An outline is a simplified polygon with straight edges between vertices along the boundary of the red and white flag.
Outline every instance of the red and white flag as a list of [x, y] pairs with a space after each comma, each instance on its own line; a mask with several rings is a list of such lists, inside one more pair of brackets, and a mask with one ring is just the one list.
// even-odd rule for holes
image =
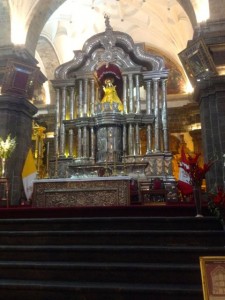
[[[185, 195], [192, 194], [193, 190], [192, 186], [190, 183], [190, 177], [188, 173], [180, 166], [179, 167], [179, 172], [178, 187], [183, 195]], [[184, 149], [184, 147], [182, 147], [181, 152], [181, 156], [180, 165], [184, 165], [187, 169], [188, 167], [188, 163]]]

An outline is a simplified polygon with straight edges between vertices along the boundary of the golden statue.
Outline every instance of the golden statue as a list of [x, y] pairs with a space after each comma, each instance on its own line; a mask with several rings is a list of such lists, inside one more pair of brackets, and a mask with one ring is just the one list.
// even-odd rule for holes
[[101, 102], [104, 103], [110, 103], [110, 107], [112, 110], [112, 104], [114, 103], [118, 103], [118, 109], [119, 111], [123, 111], [123, 105], [117, 94], [116, 88], [117, 87], [113, 85], [113, 78], [108, 78], [103, 82], [105, 82], [105, 86], [103, 86], [103, 89], [105, 94]]

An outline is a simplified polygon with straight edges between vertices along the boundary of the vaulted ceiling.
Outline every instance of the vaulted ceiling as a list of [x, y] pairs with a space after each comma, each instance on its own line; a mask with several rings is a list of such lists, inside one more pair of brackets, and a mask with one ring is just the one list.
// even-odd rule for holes
[[19, 24], [25, 28], [23, 32], [25, 36], [26, 44], [30, 49], [36, 51], [36, 57], [43, 72], [49, 80], [54, 78], [54, 71], [57, 66], [73, 58], [73, 51], [82, 49], [84, 42], [93, 35], [105, 30], [104, 13], [110, 17], [110, 23], [114, 30], [125, 32], [131, 36], [135, 43], [144, 42], [148, 51], [156, 53], [164, 57], [167, 65], [172, 71], [176, 82], [178, 78], [180, 86], [179, 89], [183, 90], [188, 81], [179, 59], [178, 55], [187, 45], [188, 40], [192, 39], [195, 27], [205, 18], [207, 18], [208, 9], [208, 0], [28, 0], [9, 0], [12, 19], [21, 21], [19, 22], [12, 22], [12, 27], [15, 40], [23, 36], [18, 34]]

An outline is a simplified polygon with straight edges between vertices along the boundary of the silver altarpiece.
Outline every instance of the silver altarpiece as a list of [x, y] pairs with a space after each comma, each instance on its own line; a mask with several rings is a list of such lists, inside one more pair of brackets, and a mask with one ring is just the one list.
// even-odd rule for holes
[[55, 72], [55, 78], [52, 83], [56, 93], [55, 151], [55, 157], [51, 160], [49, 173], [51, 178], [88, 178], [100, 176], [122, 176], [127, 175], [133, 178], [146, 179], [160, 177], [169, 185], [176, 184], [172, 172], [172, 155], [169, 150], [167, 116], [167, 84], [168, 72], [165, 68], [164, 61], [161, 57], [152, 55], [144, 50], [144, 44], [135, 44], [130, 36], [125, 33], [113, 30], [109, 22], [109, 18], [105, 16], [106, 28], [104, 32], [95, 35], [88, 39], [80, 51], [74, 51], [74, 58], [70, 61], [59, 66]]

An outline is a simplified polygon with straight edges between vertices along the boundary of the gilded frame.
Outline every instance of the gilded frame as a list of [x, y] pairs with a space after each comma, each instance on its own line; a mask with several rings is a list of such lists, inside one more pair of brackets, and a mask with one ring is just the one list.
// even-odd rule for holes
[[205, 257], [200, 257], [200, 264], [201, 276], [203, 292], [204, 300], [224, 300], [225, 298], [225, 256], [203, 256]]

